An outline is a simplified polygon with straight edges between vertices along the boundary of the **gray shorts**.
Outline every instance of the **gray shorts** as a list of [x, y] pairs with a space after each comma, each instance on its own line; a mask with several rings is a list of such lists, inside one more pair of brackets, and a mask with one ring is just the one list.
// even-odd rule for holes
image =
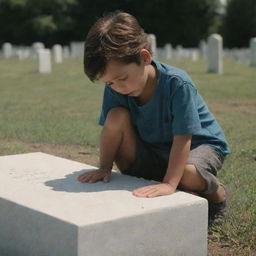
[[[141, 177], [150, 180], [155, 180], [161, 182], [165, 175], [168, 165], [169, 153], [154, 149], [147, 144], [138, 139], [137, 141], [136, 156], [135, 162], [126, 170], [121, 170], [121, 173], [137, 177]], [[223, 155], [216, 149], [212, 146], [207, 144], [203, 144], [191, 150], [188, 159], [187, 164], [191, 164], [195, 166], [197, 170], [207, 183], [208, 187], [203, 193], [210, 194], [214, 192], [218, 189], [219, 183], [216, 177], [217, 175], [217, 171], [221, 169], [224, 159]]]

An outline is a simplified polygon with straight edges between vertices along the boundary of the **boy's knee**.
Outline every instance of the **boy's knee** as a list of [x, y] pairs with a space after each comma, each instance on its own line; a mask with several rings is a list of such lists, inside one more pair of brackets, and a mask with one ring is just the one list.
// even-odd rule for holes
[[112, 108], [108, 113], [106, 121], [106, 125], [109, 126], [116, 128], [121, 127], [119, 126], [127, 125], [127, 122], [130, 122], [131, 116], [130, 118], [130, 113], [126, 108], [122, 107], [114, 107], [116, 108]]

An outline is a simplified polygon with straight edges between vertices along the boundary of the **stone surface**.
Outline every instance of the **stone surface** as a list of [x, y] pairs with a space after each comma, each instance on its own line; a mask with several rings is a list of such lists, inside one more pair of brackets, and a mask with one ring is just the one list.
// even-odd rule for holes
[[153, 34], [148, 34], [148, 38], [147, 39], [150, 45], [150, 49], [154, 58], [156, 59], [158, 58], [157, 49], [157, 43], [156, 36]]
[[52, 70], [51, 57], [51, 53], [49, 49], [40, 49], [37, 51], [38, 55], [38, 69], [39, 73], [50, 73]]
[[78, 175], [95, 168], [91, 166], [38, 152], [40, 153], [32, 153], [0, 157], [0, 177], [1, 181], [0, 192], [0, 248], [1, 256], [11, 256], [15, 255], [24, 256], [118, 256], [167, 256], [188, 255], [193, 256], [207, 255], [207, 200], [182, 192], [177, 192], [169, 196], [150, 198], [138, 198], [132, 195], [132, 190], [142, 186], [158, 183], [119, 174], [113, 170], [111, 182], [107, 183], [100, 182], [92, 184], [85, 184], [77, 181]]
[[169, 43], [167, 43], [167, 45], [166, 43], [164, 47], [165, 51], [165, 56], [163, 56], [167, 59], [171, 59], [172, 57], [172, 45]]
[[2, 47], [3, 57], [5, 58], [9, 58], [13, 56], [13, 53], [12, 44], [7, 42], [3, 44]]
[[53, 44], [52, 50], [54, 62], [59, 64], [63, 62], [63, 53], [62, 46], [59, 44], [55, 44], [54, 46]]
[[221, 36], [217, 34], [212, 34], [208, 39], [208, 48], [207, 46], [208, 54], [208, 72], [211, 72], [221, 74], [223, 73], [223, 58], [222, 54], [223, 48], [223, 41]]
[[255, 38], [251, 38], [250, 43], [250, 48], [251, 54], [250, 52], [251, 59], [250, 57], [251, 66], [256, 66], [256, 36]]
[[71, 57], [74, 58], [82, 58], [84, 54], [84, 42], [70, 42], [70, 47]]
[[70, 58], [70, 52], [69, 45], [68, 47], [67, 45], [63, 47], [63, 57], [66, 58]]

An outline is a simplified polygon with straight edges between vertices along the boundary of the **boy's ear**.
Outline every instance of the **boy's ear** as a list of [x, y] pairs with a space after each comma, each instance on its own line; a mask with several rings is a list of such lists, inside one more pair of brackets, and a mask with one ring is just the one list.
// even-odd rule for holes
[[152, 56], [150, 52], [146, 49], [143, 49], [140, 51], [141, 61], [144, 65], [150, 65], [152, 60]]

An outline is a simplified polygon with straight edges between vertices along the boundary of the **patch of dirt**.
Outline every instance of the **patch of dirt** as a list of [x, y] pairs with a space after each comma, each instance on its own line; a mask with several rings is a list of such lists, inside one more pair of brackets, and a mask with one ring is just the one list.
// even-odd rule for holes
[[220, 100], [216, 101], [210, 100], [208, 101], [208, 105], [210, 109], [214, 110], [214, 112], [226, 112], [231, 111], [234, 113], [238, 113], [236, 112], [247, 114], [256, 114], [256, 103], [255, 99], [250, 99], [245, 100]]
[[63, 145], [59, 144], [37, 143], [30, 143], [32, 144], [28, 144], [34, 152], [38, 152], [38, 151], [50, 154], [68, 159], [88, 164], [94, 166], [98, 167], [99, 163], [99, 158], [98, 156], [99, 154], [97, 149], [90, 147], [86, 147], [78, 145]]
[[256, 256], [256, 252], [254, 252], [248, 249], [246, 249], [232, 248], [231, 246], [227, 244], [223, 244], [219, 242], [211, 241], [213, 240], [208, 239], [208, 256]]

